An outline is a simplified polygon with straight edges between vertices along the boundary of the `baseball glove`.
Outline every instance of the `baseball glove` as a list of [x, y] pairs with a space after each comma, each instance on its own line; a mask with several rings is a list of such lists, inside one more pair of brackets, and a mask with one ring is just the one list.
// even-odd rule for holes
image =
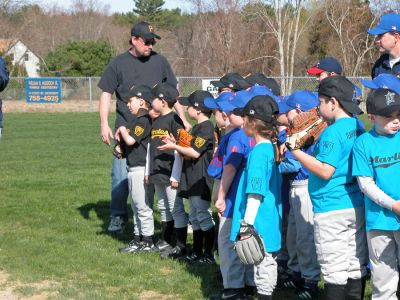
[[188, 132], [183, 129], [179, 129], [178, 132], [178, 139], [177, 144], [183, 147], [191, 147], [191, 142], [193, 138], [193, 136]]
[[327, 126], [327, 124], [320, 116], [317, 108], [312, 108], [311, 110], [301, 113], [294, 118], [292, 122], [292, 127], [288, 129], [287, 136], [286, 143], [285, 143], [288, 148], [293, 150], [301, 148], [306, 148], [312, 145], [318, 138], [322, 132]]
[[253, 226], [242, 222], [240, 229], [235, 242], [235, 249], [239, 258], [243, 264], [248, 265], [252, 264], [257, 265], [263, 260], [265, 256], [265, 252], [264, 245], [262, 239]]

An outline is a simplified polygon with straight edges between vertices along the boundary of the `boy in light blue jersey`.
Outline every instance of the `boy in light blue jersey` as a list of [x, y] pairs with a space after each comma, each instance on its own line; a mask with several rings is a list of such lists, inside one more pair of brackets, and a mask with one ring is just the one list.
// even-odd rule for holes
[[230, 97], [226, 97], [221, 100], [209, 98], [205, 100], [206, 105], [215, 109], [219, 109], [223, 113], [229, 117], [229, 125], [227, 128], [227, 133], [223, 136], [215, 157], [211, 162], [208, 170], [208, 174], [217, 178], [221, 179], [217, 192], [217, 196], [215, 205], [217, 209], [220, 219], [218, 237], [218, 244], [220, 263], [220, 268], [223, 280], [223, 285], [224, 289], [221, 296], [222, 299], [242, 299], [246, 296], [251, 296], [255, 291], [254, 275], [252, 266], [244, 266], [240, 261], [235, 251], [233, 242], [229, 239], [232, 223], [233, 206], [234, 206], [238, 183], [246, 163], [248, 155], [255, 143], [253, 138], [246, 136], [242, 128], [243, 122], [243, 118], [232, 113], [233, 109], [239, 107], [243, 107], [254, 95], [247, 91], [240, 91]]
[[400, 152], [398, 148], [400, 144], [400, 97], [394, 90], [378, 88], [370, 93], [367, 100], [367, 110], [369, 118], [374, 124], [373, 128], [368, 132], [362, 135], [357, 139], [353, 149], [353, 176], [357, 176], [358, 183], [364, 195], [366, 215], [366, 224], [369, 254], [372, 270], [372, 299], [377, 300], [397, 299], [396, 293], [399, 279], [400, 247], [400, 191], [399, 187], [400, 165]]
[[308, 188], [313, 205], [314, 219], [314, 238], [316, 246], [317, 255], [324, 281], [324, 300], [355, 299], [363, 299], [365, 282], [367, 259], [367, 249], [364, 222], [365, 224], [363, 196], [354, 177], [351, 172], [352, 166], [351, 159], [352, 151], [355, 139], [363, 132], [353, 114], [363, 113], [353, 101], [354, 86], [349, 80], [342, 76], [332, 76], [322, 80], [318, 88], [320, 105], [319, 110], [322, 117], [330, 124], [323, 132], [318, 139], [313, 156], [299, 150], [292, 150], [293, 156], [310, 172], [309, 177]]
[[275, 157], [277, 150], [276, 146], [272, 144], [272, 140], [276, 135], [275, 121], [278, 110], [277, 104], [270, 96], [254, 96], [243, 109], [234, 109], [234, 113], [245, 117], [244, 127], [246, 135], [255, 137], [256, 145], [250, 153], [248, 158], [246, 167], [241, 176], [236, 196], [232, 222], [232, 228], [230, 237], [231, 241], [236, 241], [239, 232], [245, 231], [252, 225], [262, 238], [265, 246], [266, 255], [260, 264], [254, 266], [254, 278], [257, 289], [257, 300], [271, 300], [277, 281], [277, 264], [275, 259], [276, 253], [281, 247], [281, 212], [280, 189], [281, 179]]

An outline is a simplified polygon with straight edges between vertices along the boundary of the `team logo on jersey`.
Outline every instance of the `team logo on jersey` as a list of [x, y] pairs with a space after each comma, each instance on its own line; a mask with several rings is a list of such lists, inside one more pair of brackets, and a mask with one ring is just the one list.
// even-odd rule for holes
[[168, 130], [157, 129], [155, 130], [151, 130], [151, 139], [152, 139], [166, 135], [170, 135], [169, 134]]
[[138, 125], [137, 125], [134, 130], [136, 136], [141, 136], [143, 133], [144, 132], [144, 128]]
[[328, 154], [332, 151], [334, 144], [333, 142], [325, 141], [324, 140], [322, 147], [322, 152], [326, 154]]
[[197, 148], [200, 148], [205, 144], [206, 140], [200, 137], [198, 137], [196, 138], [194, 143]]
[[148, 30], [149, 32], [153, 32], [154, 30], [153, 26], [152, 25], [148, 25]]

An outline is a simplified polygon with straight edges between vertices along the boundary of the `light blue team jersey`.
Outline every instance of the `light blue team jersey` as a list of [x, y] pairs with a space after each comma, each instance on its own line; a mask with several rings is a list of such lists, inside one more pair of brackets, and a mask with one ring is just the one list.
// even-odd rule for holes
[[[373, 178], [378, 187], [395, 200], [400, 200], [400, 148], [400, 133], [393, 135], [381, 136], [373, 129], [362, 135], [357, 139], [353, 149], [353, 176], [365, 176]], [[383, 230], [400, 230], [400, 219], [395, 213], [377, 204], [365, 196], [366, 224], [367, 231], [374, 229]]]
[[356, 178], [352, 176], [352, 151], [356, 138], [365, 131], [358, 125], [356, 118], [341, 118], [336, 121], [325, 129], [318, 140], [313, 154], [316, 159], [335, 167], [335, 171], [331, 178], [327, 180], [321, 178], [312, 173], [309, 174], [308, 190], [313, 204], [313, 211], [317, 213], [360, 207], [364, 205], [363, 196], [359, 188]]
[[240, 228], [240, 222], [244, 217], [247, 204], [247, 197], [249, 193], [262, 195], [263, 199], [259, 207], [254, 224], [254, 226], [263, 239], [267, 252], [273, 252], [278, 251], [281, 247], [281, 221], [282, 211], [280, 195], [281, 181], [281, 175], [275, 162], [273, 145], [268, 142], [259, 142], [253, 149], [249, 155], [246, 166], [241, 176], [238, 188], [234, 207], [230, 240], [235, 241]]

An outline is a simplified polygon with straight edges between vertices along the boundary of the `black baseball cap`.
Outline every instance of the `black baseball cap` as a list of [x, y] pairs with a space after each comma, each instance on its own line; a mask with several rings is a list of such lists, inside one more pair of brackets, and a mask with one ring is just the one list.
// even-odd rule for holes
[[155, 98], [160, 98], [166, 101], [171, 103], [175, 103], [176, 102], [179, 95], [179, 93], [175, 86], [172, 85], [168, 83], [160, 83], [156, 85], [152, 88], [152, 93]]
[[373, 90], [369, 94], [366, 103], [367, 113], [381, 116], [388, 117], [395, 111], [400, 111], [400, 96], [394, 91], [389, 89], [380, 88]]
[[140, 21], [142, 22], [137, 23], [132, 27], [131, 32], [131, 36], [141, 37], [145, 39], [145, 40], [149, 40], [157, 38], [157, 39], [161, 39], [161, 37], [154, 33], [154, 26], [144, 21]]
[[194, 107], [195, 108], [205, 113], [213, 112], [212, 111], [212, 109], [211, 109], [206, 106], [205, 105], [204, 100], [207, 98], [213, 98], [212, 94], [206, 91], [201, 90], [197, 90], [193, 92], [187, 97], [179, 97], [179, 102], [181, 105]]
[[233, 110], [233, 113], [240, 116], [246, 116], [258, 119], [263, 121], [267, 123], [271, 122], [273, 120], [273, 116], [279, 113], [278, 104], [269, 96], [264, 95], [260, 95], [254, 97], [248, 102], [244, 108], [237, 108]]
[[151, 88], [145, 85], [139, 85], [131, 88], [128, 93], [127, 98], [128, 102], [131, 97], [137, 97], [142, 99], [151, 104], [151, 103], [154, 98], [154, 96]]
[[335, 97], [340, 103], [347, 112], [358, 115], [364, 112], [359, 108], [357, 104], [353, 102], [354, 88], [354, 84], [345, 77], [338, 75], [337, 76], [333, 76], [323, 79], [320, 83], [318, 87], [318, 93], [323, 96], [330, 97]]
[[310, 74], [313, 75], [317, 75], [325, 71], [329, 72], [333, 72], [339, 75], [342, 73], [342, 67], [339, 61], [336, 59], [332, 57], [327, 57], [320, 59], [318, 63], [306, 71]]
[[220, 88], [229, 88], [236, 91], [246, 89], [251, 86], [250, 85], [239, 73], [228, 73], [223, 76], [217, 81], [211, 81], [210, 83], [214, 86]]
[[279, 85], [275, 79], [266, 77], [264, 74], [260, 73], [256, 73], [254, 74], [250, 74], [248, 75], [244, 78], [251, 86], [258, 85], [264, 86], [270, 89], [274, 95], [279, 96], [281, 95], [281, 91]]

